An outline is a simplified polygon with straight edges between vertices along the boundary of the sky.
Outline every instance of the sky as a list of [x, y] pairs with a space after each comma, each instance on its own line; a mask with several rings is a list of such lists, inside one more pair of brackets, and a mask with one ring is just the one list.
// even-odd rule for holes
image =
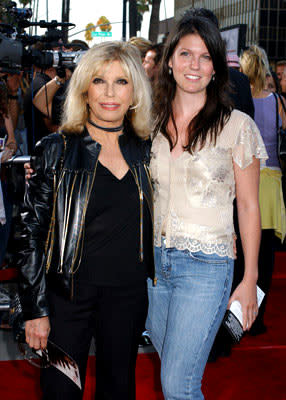
[[[123, 0], [70, 0], [70, 22], [76, 24], [76, 27], [70, 31], [70, 40], [75, 39], [85, 40], [84, 33], [77, 33], [84, 29], [88, 23], [96, 23], [101, 16], [106, 16], [112, 24], [112, 37], [108, 40], [120, 40], [122, 37], [122, 22]], [[39, 5], [38, 20], [47, 20], [46, 6], [48, 3], [48, 21], [54, 20], [61, 21], [61, 10], [62, 0], [39, 0]], [[160, 20], [174, 16], [174, 0], [161, 0], [160, 16]], [[149, 27], [150, 13], [145, 13], [144, 16], [140, 35], [148, 39], [148, 31]], [[105, 39], [98, 38], [94, 38], [90, 45], [92, 45]], [[45, 32], [38, 29], [37, 34], [42, 34]], [[127, 26], [127, 38], [129, 37], [128, 28], [128, 23]], [[128, 5], [127, 7], [127, 14], [128, 12]]]

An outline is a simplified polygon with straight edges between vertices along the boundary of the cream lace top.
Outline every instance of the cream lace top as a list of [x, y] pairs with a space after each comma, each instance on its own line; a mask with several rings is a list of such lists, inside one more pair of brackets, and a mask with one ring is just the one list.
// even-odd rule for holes
[[201, 251], [208, 254], [215, 253], [221, 256], [227, 256], [233, 259], [233, 202], [235, 195], [235, 187], [233, 161], [243, 169], [252, 163], [252, 156], [261, 159], [268, 159], [264, 144], [257, 127], [252, 119], [242, 112], [234, 110], [217, 139], [216, 145], [208, 143], [200, 150], [191, 155], [187, 151], [175, 160], [171, 157], [169, 144], [166, 138], [160, 133], [155, 137], [152, 146], [150, 169], [154, 188], [154, 209], [155, 245], [160, 247], [162, 233], [166, 238], [166, 247], [174, 247], [180, 250], [187, 249], [192, 252]]

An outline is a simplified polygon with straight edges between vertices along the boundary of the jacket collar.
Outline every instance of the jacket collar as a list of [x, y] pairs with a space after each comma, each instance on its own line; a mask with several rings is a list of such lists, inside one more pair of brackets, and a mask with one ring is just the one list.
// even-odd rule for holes
[[[93, 171], [95, 167], [101, 148], [101, 144], [92, 139], [86, 127], [81, 134], [77, 135], [73, 134], [71, 140], [69, 144], [76, 147], [75, 151], [67, 152], [67, 157], [68, 161], [67, 165], [73, 165], [77, 170], [84, 169]], [[134, 166], [137, 162], [138, 158], [138, 146], [136, 145], [136, 141], [139, 140], [129, 129], [124, 129], [124, 133], [119, 136], [119, 145], [123, 156], [130, 168]]]

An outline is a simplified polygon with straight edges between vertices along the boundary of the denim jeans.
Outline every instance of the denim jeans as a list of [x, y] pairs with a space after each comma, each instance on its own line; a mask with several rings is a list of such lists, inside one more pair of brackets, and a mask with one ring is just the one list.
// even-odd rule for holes
[[149, 309], [146, 326], [150, 334], [151, 340], [161, 359], [161, 382], [165, 400], [198, 400], [204, 399], [201, 389], [201, 381], [209, 353], [225, 312], [230, 294], [233, 275], [233, 260], [227, 257], [221, 257], [215, 254], [208, 255], [201, 252], [192, 253], [186, 250], [182, 251], [172, 248], [166, 248], [163, 243], [161, 248], [155, 247], [155, 262], [157, 283], [154, 287], [152, 280], [148, 278]]

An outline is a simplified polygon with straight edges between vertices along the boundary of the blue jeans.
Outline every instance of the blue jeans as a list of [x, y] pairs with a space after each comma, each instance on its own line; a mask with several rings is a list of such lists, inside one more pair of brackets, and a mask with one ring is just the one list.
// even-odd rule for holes
[[207, 255], [201, 252], [192, 253], [171, 248], [166, 249], [163, 244], [161, 248], [155, 247], [155, 262], [157, 283], [154, 287], [152, 280], [148, 278], [149, 309], [146, 326], [150, 334], [151, 340], [161, 359], [161, 382], [165, 400], [198, 400], [204, 399], [201, 389], [201, 381], [209, 353], [225, 312], [230, 294], [233, 275], [233, 260], [227, 257], [221, 257], [215, 254]]

